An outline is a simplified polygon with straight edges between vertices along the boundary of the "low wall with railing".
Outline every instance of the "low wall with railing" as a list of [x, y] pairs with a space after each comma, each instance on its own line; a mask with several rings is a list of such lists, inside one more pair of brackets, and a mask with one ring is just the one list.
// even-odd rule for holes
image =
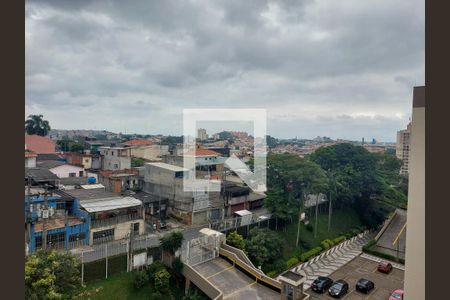
[[276, 290], [280, 292], [282, 287], [280, 282], [269, 277], [262, 272], [258, 269], [253, 266], [248, 264], [243, 260], [235, 253], [221, 247], [219, 250], [220, 251], [220, 255], [226, 258], [234, 263], [237, 267], [245, 272], [249, 275], [255, 278], [255, 280]]
[[223, 293], [212, 284], [204, 277], [192, 267], [186, 264], [184, 264], [183, 269], [183, 275], [187, 278], [193, 283], [210, 298], [216, 300], [223, 300]]

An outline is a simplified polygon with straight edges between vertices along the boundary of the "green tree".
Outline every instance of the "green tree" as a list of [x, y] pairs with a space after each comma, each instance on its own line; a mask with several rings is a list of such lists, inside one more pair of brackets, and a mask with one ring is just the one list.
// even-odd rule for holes
[[49, 251], [43, 250], [38, 250], [37, 252], [29, 256], [25, 264], [25, 295], [26, 299], [59, 299], [70, 298], [71, 293], [80, 285], [80, 276], [78, 268], [78, 264], [74, 256], [69, 253], [59, 253], [53, 250]]
[[25, 122], [25, 132], [30, 135], [34, 134], [42, 136], [46, 136], [50, 130], [51, 129], [48, 121], [43, 119], [43, 115], [29, 115], [26, 121]]
[[268, 263], [274, 262], [277, 258], [281, 256], [282, 250], [282, 241], [280, 237], [276, 232], [266, 228], [261, 228], [255, 227], [250, 231], [249, 238], [247, 241], [247, 249], [249, 257], [255, 265], [259, 266]]
[[138, 158], [132, 157], [131, 162], [131, 167], [139, 167], [143, 166], [145, 162], [142, 158]]
[[83, 144], [77, 143], [73, 143], [70, 147], [70, 151], [73, 152], [78, 152], [80, 153], [84, 151], [85, 150], [85, 146]]
[[183, 239], [184, 239], [183, 235], [181, 231], [174, 231], [167, 234], [166, 234], [160, 238], [161, 246], [163, 250], [173, 255], [174, 255], [177, 250], [182, 246]]
[[154, 283], [155, 290], [161, 293], [161, 294], [165, 294], [170, 292], [170, 276], [169, 272], [165, 269], [162, 269], [155, 274]]
[[240, 235], [237, 231], [233, 231], [229, 233], [226, 239], [226, 244], [239, 249], [245, 251], [245, 241], [242, 235]]

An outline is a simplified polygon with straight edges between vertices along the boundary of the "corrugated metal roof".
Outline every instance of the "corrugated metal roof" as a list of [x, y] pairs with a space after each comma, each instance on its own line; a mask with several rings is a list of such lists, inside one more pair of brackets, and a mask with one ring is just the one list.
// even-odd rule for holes
[[87, 212], [96, 212], [105, 211], [123, 208], [138, 206], [142, 205], [142, 201], [132, 197], [114, 197], [110, 198], [91, 200], [84, 200], [79, 203]]

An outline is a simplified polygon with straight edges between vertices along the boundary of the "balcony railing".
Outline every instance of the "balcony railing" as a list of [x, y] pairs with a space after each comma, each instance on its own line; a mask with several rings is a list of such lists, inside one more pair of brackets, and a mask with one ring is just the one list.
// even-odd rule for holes
[[118, 216], [105, 219], [91, 220], [91, 228], [97, 228], [110, 226], [118, 224], [135, 220], [142, 219], [142, 215], [140, 213], [136, 213], [134, 214], [120, 215]]

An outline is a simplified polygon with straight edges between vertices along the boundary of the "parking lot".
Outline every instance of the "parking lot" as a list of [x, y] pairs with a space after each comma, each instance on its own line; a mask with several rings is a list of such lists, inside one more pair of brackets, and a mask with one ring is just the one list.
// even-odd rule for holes
[[[392, 291], [399, 288], [403, 288], [404, 280], [404, 271], [394, 268], [393, 269], [390, 274], [384, 274], [377, 271], [377, 262], [359, 256], [354, 259], [330, 275], [331, 279], [335, 281], [339, 279], [343, 279], [349, 283], [349, 292], [340, 299], [353, 300], [367, 299], [380, 300], [387, 300]], [[375, 289], [368, 294], [363, 294], [355, 290], [356, 283], [360, 278], [364, 278], [373, 281], [375, 285]], [[329, 300], [333, 298], [327, 294], [329, 293], [319, 294], [309, 289], [306, 292], [311, 295], [311, 299], [325, 299]]]

